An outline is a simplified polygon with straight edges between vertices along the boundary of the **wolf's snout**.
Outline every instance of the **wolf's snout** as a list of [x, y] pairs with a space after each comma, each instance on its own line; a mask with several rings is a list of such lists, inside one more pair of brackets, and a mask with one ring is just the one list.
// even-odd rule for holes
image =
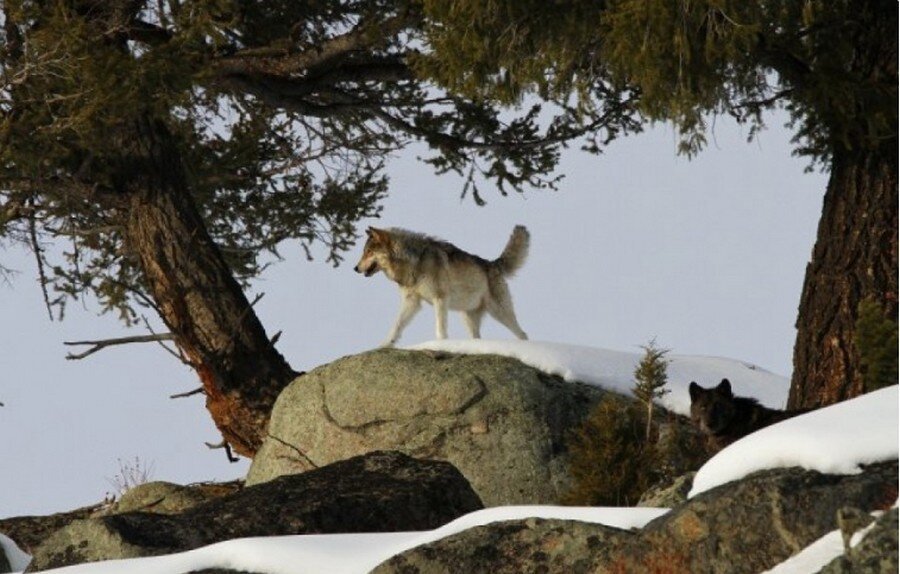
[[361, 270], [359, 265], [358, 264], [353, 268], [355, 272], [360, 273], [362, 273], [362, 270]]

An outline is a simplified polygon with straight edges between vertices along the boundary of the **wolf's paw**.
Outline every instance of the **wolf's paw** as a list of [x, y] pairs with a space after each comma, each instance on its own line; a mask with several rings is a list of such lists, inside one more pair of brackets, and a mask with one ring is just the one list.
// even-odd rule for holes
[[376, 348], [382, 349], [391, 348], [392, 348], [396, 345], [394, 340], [388, 340], [383, 342]]

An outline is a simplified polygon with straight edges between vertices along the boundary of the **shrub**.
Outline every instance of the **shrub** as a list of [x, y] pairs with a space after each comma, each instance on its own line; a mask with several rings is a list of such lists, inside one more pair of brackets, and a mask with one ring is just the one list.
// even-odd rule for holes
[[865, 393], [898, 383], [898, 323], [885, 316], [882, 307], [870, 298], [859, 303], [854, 339], [860, 358], [860, 363]]
[[636, 402], [608, 395], [595, 408], [582, 424], [570, 434], [568, 444], [570, 459], [570, 475], [574, 484], [562, 501], [567, 504], [600, 506], [605, 505], [628, 506], [636, 504], [642, 494], [658, 479], [654, 448], [645, 439], [643, 429], [642, 407]]

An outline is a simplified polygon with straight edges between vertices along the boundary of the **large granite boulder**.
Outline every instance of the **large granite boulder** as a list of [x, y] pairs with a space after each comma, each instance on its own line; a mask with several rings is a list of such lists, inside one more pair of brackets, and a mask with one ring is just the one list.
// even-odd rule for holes
[[183, 551], [234, 538], [298, 534], [356, 532], [386, 532], [434, 529], [462, 515], [483, 508], [480, 500], [463, 476], [447, 462], [416, 460], [397, 452], [374, 452], [299, 475], [287, 475], [196, 506], [178, 514], [131, 512], [75, 521], [52, 535], [35, 549], [31, 572], [90, 561], [164, 554]]
[[[567, 574], [581, 573], [666, 572], [673, 574], [753, 574], [767, 570], [837, 528], [836, 510], [850, 504], [867, 512], [892, 505], [896, 499], [897, 461], [869, 466], [859, 475], [835, 476], [797, 468], [766, 470], [700, 494], [634, 532], [619, 530], [595, 524], [526, 520], [490, 524], [409, 550], [386, 561], [375, 570], [378, 574], [429, 574], [465, 572], [537, 572]], [[885, 516], [881, 530], [869, 534], [845, 562], [835, 565], [828, 573], [891, 571], [874, 569], [896, 563], [896, 509]], [[870, 569], [852, 570], [853, 566], [864, 564]]]
[[252, 463], [246, 484], [259, 484], [284, 474], [308, 471], [344, 458], [379, 449], [399, 450], [413, 456], [449, 461], [464, 474], [486, 505], [558, 503], [569, 485], [565, 439], [569, 430], [580, 423], [604, 392], [598, 389], [561, 380], [511, 358], [489, 355], [460, 355], [438, 352], [385, 349], [347, 357], [316, 369], [295, 380], [279, 395], [270, 422], [269, 435]]

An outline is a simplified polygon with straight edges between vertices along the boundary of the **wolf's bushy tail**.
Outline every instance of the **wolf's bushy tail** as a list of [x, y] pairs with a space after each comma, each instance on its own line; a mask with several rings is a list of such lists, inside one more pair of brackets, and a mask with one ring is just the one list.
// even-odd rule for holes
[[515, 273], [524, 263], [527, 257], [530, 240], [530, 235], [527, 229], [521, 225], [517, 225], [513, 230], [508, 242], [500, 256], [492, 262], [494, 268], [498, 269], [503, 276], [509, 276]]

